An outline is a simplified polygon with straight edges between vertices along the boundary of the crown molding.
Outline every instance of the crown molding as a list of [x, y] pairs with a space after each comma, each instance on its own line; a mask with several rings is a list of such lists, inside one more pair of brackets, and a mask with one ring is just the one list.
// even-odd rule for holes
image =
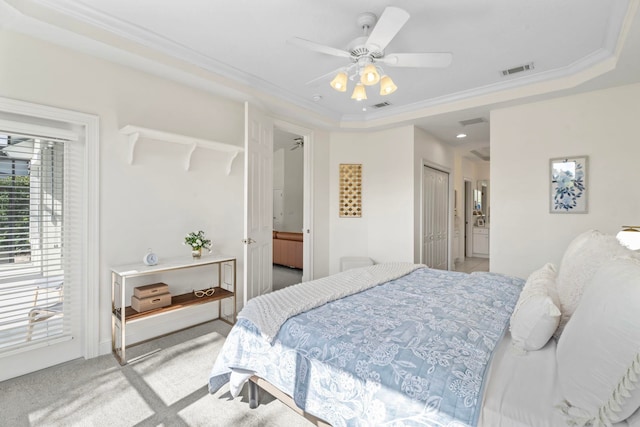
[[[224, 93], [236, 100], [256, 99], [276, 109], [279, 113], [310, 116], [309, 120], [324, 127], [354, 128], [368, 128], [421, 117], [433, 111], [446, 111], [458, 104], [467, 102], [474, 104], [481, 100], [506, 97], [511, 100], [543, 93], [542, 90], [553, 91], [573, 87], [612, 69], [622, 48], [628, 28], [638, 8], [639, 0], [616, 1], [609, 20], [610, 24], [601, 48], [567, 66], [526, 76], [509, 78], [505, 81], [429, 99], [403, 106], [394, 107], [384, 111], [368, 111], [361, 114], [340, 114], [332, 111], [322, 105], [301, 97], [251, 74], [246, 73], [154, 32], [144, 29], [100, 11], [85, 4], [70, 0], [32, 0], [29, 4], [41, 7], [40, 13], [34, 13], [31, 7], [18, 7], [19, 0], [0, 0], [0, 6], [8, 4], [33, 20], [40, 21], [47, 10], [52, 11], [118, 37], [127, 42], [116, 46], [97, 31], [90, 33], [73, 33], [85, 38], [83, 51], [122, 64], [131, 65], [148, 72], [214, 93]], [[204, 76], [188, 69], [185, 64], [198, 67], [208, 73]], [[55, 26], [63, 32], [72, 32], [50, 19], [48, 27]], [[70, 46], [69, 38], [51, 37], [55, 43], [62, 38], [62, 45]], [[172, 59], [159, 63], [158, 53]], [[235, 82], [232, 90], [224, 82]], [[98, 45], [94, 48], [86, 47], [92, 42]], [[146, 48], [143, 53], [135, 44]], [[18, 30], [14, 25], [14, 30], [26, 33], [25, 29]], [[185, 63], [181, 66], [177, 65], [176, 60]], [[5, 20], [0, 19], [0, 27]]]

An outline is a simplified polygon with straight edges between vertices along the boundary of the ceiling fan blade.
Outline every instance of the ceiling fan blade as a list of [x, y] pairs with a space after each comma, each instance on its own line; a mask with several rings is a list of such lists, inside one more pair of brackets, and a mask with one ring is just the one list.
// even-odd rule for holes
[[453, 57], [452, 53], [448, 52], [439, 52], [435, 53], [396, 53], [387, 55], [382, 58], [376, 60], [376, 62], [381, 62], [387, 65], [396, 67], [435, 68], [443, 68], [447, 67], [451, 64]]
[[294, 37], [287, 40], [288, 43], [299, 47], [329, 55], [341, 57], [350, 58], [351, 54], [344, 50], [339, 49], [324, 45], [311, 41], [297, 37]]
[[365, 44], [369, 49], [371, 51], [383, 51], [385, 48], [396, 35], [408, 20], [410, 16], [409, 13], [402, 9], [395, 7], [386, 7], [375, 26], [371, 32]]

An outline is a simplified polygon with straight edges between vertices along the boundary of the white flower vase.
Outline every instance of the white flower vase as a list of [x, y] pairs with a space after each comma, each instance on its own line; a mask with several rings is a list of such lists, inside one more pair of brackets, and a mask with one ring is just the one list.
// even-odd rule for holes
[[197, 248], [199, 249], [192, 249], [192, 253], [191, 251], [192, 256], [194, 259], [198, 259], [201, 258], [202, 254], [202, 248]]

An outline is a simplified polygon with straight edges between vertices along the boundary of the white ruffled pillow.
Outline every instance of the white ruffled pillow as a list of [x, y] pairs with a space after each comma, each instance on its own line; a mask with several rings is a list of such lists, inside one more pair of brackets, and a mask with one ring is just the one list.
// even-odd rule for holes
[[538, 350], [546, 344], [556, 330], [561, 316], [558, 297], [555, 289], [556, 271], [553, 264], [547, 263], [546, 265], [530, 274], [520, 295], [510, 321], [510, 329], [513, 347], [520, 351], [531, 351]]
[[599, 270], [585, 289], [580, 303], [559, 340], [557, 350], [558, 382], [563, 400], [560, 407], [571, 425], [607, 426], [626, 419], [640, 407], [640, 261], [629, 258], [611, 260]]
[[557, 290], [560, 302], [561, 316], [559, 326], [555, 334], [556, 338], [560, 337], [562, 331], [576, 309], [582, 295], [585, 284], [589, 282], [596, 272], [602, 265], [616, 257], [623, 256], [638, 257], [634, 252], [621, 245], [615, 236], [604, 234], [597, 230], [590, 230], [577, 236], [568, 246], [563, 256], [559, 269], [556, 281]]

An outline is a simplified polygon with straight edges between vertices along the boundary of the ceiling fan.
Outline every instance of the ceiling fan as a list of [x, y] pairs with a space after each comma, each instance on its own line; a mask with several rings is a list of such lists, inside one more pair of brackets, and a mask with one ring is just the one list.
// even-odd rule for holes
[[385, 53], [384, 50], [408, 20], [410, 16], [408, 12], [398, 7], [386, 7], [378, 20], [374, 13], [366, 12], [361, 14], [357, 19], [357, 23], [362, 29], [364, 34], [350, 42], [345, 50], [335, 48], [297, 37], [287, 40], [292, 44], [307, 49], [329, 55], [350, 59], [350, 64], [312, 80], [308, 84], [336, 75], [330, 84], [337, 91], [344, 92], [347, 88], [347, 79], [357, 82], [351, 98], [359, 101], [367, 98], [364, 86], [369, 86], [380, 83], [380, 95], [387, 95], [394, 92], [398, 88], [381, 68], [381, 64], [394, 67], [441, 68], [447, 67], [451, 64], [453, 56], [451, 52], [409, 53]]
[[294, 138], [294, 143], [290, 149], [291, 151], [295, 150], [304, 146], [304, 141], [302, 137], [296, 137], [298, 138]]

